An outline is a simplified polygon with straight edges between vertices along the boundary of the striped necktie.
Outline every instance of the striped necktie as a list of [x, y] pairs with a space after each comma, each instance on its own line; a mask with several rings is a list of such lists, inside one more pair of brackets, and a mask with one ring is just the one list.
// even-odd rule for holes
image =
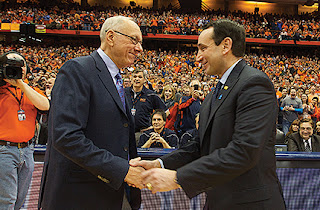
[[118, 92], [124, 108], [125, 110], [125, 93], [124, 91], [122, 78], [120, 72], [117, 72], [119, 73], [115, 76], [116, 80], [116, 87]]
[[307, 141], [306, 139], [305, 144], [306, 142], [305, 147], [305, 151], [308, 152], [312, 152], [308, 139]]

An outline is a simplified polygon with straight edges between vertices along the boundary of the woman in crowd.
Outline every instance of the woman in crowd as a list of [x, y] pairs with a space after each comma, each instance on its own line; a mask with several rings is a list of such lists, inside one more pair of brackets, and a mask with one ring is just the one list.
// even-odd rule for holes
[[170, 85], [166, 85], [163, 89], [163, 90], [161, 94], [161, 99], [163, 99], [167, 108], [168, 109], [169, 109], [174, 106], [175, 102], [175, 89]]
[[210, 88], [208, 84], [204, 84], [202, 90], [203, 88], [204, 97], [206, 97], [210, 92]]
[[178, 138], [174, 131], [164, 127], [166, 122], [166, 115], [164, 111], [162, 110], [155, 110], [151, 116], [153, 128], [146, 131], [140, 136], [140, 140], [138, 144], [138, 147], [145, 148], [168, 148], [177, 147], [178, 142]]
[[291, 134], [299, 131], [299, 124], [300, 120], [299, 119], [295, 119], [297, 120], [294, 120], [289, 128], [289, 130], [285, 137], [285, 142], [289, 141], [287, 140], [289, 139], [287, 139], [290, 134], [291, 136]]
[[308, 96], [306, 94], [302, 94], [301, 97], [301, 98], [303, 109], [302, 119], [308, 118], [310, 119], [312, 114], [314, 114], [314, 109], [313, 104], [308, 102]]
[[171, 85], [166, 85], [163, 89], [163, 93], [162, 91], [161, 97], [164, 101], [167, 108], [170, 112], [170, 113], [167, 117], [166, 121], [165, 128], [167, 128], [174, 131], [174, 124], [177, 116], [178, 110], [178, 104], [176, 101], [176, 96], [174, 87]]

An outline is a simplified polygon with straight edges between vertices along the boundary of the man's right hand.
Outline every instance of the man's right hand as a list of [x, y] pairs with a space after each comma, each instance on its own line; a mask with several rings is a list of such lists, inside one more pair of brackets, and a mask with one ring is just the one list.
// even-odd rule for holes
[[149, 161], [145, 160], [141, 160], [141, 157], [137, 157], [139, 158], [131, 159], [129, 163], [130, 165], [130, 166], [134, 167], [138, 167], [138, 166], [142, 167], [147, 170], [153, 168], [161, 168], [160, 162], [157, 160]]
[[144, 188], [144, 186], [143, 181], [141, 177], [141, 173], [145, 171], [145, 169], [141, 167], [134, 167], [130, 166], [127, 174], [124, 180], [124, 181], [128, 183], [129, 186], [135, 187], [140, 189]]

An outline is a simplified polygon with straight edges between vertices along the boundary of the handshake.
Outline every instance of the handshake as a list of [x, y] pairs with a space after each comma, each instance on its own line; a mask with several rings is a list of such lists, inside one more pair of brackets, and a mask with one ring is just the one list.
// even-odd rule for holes
[[177, 171], [171, 170], [161, 168], [160, 162], [158, 160], [150, 161], [143, 160], [139, 157], [129, 161], [130, 166], [127, 174], [124, 180], [129, 186], [139, 188], [139, 189], [148, 188], [152, 193], [170, 191], [181, 187], [177, 182]]

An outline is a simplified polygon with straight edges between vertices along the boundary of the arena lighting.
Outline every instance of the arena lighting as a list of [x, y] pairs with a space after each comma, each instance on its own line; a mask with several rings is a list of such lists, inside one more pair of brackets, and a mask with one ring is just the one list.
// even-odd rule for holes
[[255, 6], [259, 4], [260, 5], [265, 5], [270, 4], [266, 2], [252, 1], [244, 1], [249, 4], [254, 4]]

